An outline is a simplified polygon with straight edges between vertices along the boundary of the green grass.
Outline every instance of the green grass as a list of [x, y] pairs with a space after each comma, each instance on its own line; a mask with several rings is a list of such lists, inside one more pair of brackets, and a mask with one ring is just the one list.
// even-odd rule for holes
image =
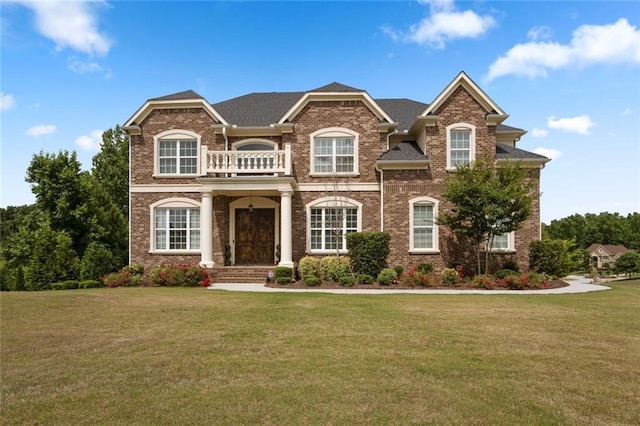
[[614, 283], [611, 291], [569, 295], [350, 295], [222, 292], [193, 288], [127, 288], [1, 294], [1, 424], [414, 424], [640, 424], [640, 280]]

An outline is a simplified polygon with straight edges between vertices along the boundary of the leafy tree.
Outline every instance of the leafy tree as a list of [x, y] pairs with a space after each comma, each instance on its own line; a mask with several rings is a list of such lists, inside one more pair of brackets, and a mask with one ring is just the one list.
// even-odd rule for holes
[[454, 233], [466, 237], [474, 244], [477, 259], [478, 273], [481, 273], [480, 253], [482, 248], [485, 252], [485, 264], [488, 264], [491, 243], [494, 237], [517, 230], [531, 213], [531, 206], [533, 198], [531, 181], [527, 177], [527, 171], [516, 162], [509, 162], [497, 167], [493, 162], [478, 160], [469, 164], [457, 167], [457, 172], [448, 177], [443, 197], [452, 207], [441, 213], [438, 219], [439, 224], [449, 226]]
[[80, 274], [81, 280], [97, 280], [109, 273], [120, 269], [120, 265], [115, 261], [113, 253], [103, 244], [94, 240], [89, 245], [86, 250], [81, 262], [81, 269]]
[[622, 273], [629, 274], [637, 272], [640, 272], [640, 254], [634, 251], [630, 251], [620, 255], [615, 264], [615, 269], [616, 273]]
[[599, 214], [588, 213], [584, 216], [576, 214], [560, 219], [551, 221], [550, 225], [543, 225], [543, 237], [555, 239], [575, 240], [579, 247], [586, 248], [594, 243], [621, 245], [636, 250], [640, 249], [640, 213], [631, 213], [625, 217], [617, 213], [604, 212]]
[[83, 176], [87, 172], [82, 172], [80, 163], [75, 152], [61, 151], [57, 154], [46, 154], [42, 152], [34, 156], [27, 170], [26, 182], [31, 183], [31, 188], [36, 197], [36, 209], [47, 215], [52, 229], [59, 231], [66, 231], [71, 238], [73, 249], [81, 256], [90, 242], [88, 224], [79, 210], [87, 201], [88, 195], [86, 185], [83, 181]]
[[34, 210], [35, 205], [23, 205], [21, 206], [8, 206], [5, 208], [0, 208], [0, 245], [4, 245], [11, 236], [16, 233], [28, 214]]
[[129, 189], [129, 140], [123, 129], [118, 124], [116, 127], [105, 131], [102, 136], [101, 150], [92, 159], [93, 165], [92, 174], [102, 185], [112, 200], [122, 213], [125, 218], [128, 217]]

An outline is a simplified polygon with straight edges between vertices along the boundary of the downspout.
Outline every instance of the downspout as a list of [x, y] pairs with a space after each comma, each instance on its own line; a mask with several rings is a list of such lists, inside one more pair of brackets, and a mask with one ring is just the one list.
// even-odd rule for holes
[[[384, 233], [384, 172], [376, 164], [375, 169], [380, 172], [380, 231]], [[393, 135], [398, 133], [397, 129], [387, 135], [386, 150], [388, 151], [390, 148], [390, 137]]]
[[132, 202], [131, 191], [131, 160], [132, 140], [131, 135], [127, 134], [128, 140], [128, 175], [128, 183], [129, 187], [128, 196], [128, 251], [129, 249], [128, 258], [128, 263], [130, 266], [132, 259], [132, 225], [131, 218], [132, 214], [131, 209]]

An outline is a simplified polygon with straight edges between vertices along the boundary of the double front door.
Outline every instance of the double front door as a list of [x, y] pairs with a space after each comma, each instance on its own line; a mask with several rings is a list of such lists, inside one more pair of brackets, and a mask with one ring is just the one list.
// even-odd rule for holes
[[239, 265], [258, 264], [266, 264], [273, 265], [275, 261], [274, 253], [275, 239], [275, 209], [271, 208], [255, 208], [251, 211], [248, 209], [235, 209], [235, 263]]

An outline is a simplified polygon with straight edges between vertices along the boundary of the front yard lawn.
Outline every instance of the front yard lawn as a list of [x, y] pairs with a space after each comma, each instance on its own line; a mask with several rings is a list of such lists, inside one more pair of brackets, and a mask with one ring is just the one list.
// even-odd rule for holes
[[239, 293], [190, 288], [120, 288], [65, 291], [1, 293], [1, 424], [408, 424], [413, 423], [482, 424], [640, 424], [640, 280], [611, 283], [613, 290], [583, 294], [549, 295], [341, 295], [298, 293]]

